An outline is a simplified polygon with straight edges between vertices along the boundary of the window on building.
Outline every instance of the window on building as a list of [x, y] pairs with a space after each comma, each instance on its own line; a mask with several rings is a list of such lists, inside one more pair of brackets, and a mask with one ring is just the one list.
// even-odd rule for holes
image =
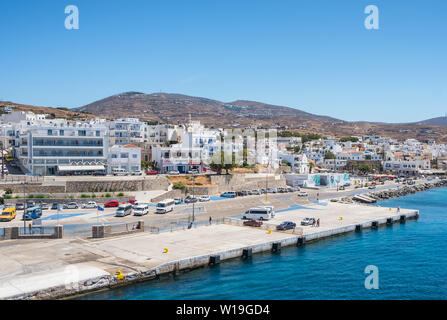
[[60, 136], [64, 136], [64, 130], [59, 130], [59, 134]]
[[136, 159], [137, 158], [137, 154], [132, 154], [132, 158]]
[[98, 129], [96, 132], [96, 136], [99, 137], [100, 136], [100, 132]]
[[128, 153], [121, 153], [120, 157], [123, 158], [128, 158]]

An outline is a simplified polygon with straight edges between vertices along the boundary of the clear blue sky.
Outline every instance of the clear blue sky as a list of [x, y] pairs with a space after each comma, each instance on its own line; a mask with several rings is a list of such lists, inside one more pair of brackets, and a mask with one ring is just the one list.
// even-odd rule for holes
[[[117, 93], [128, 91], [180, 93], [222, 100], [228, 103], [239, 98], [295, 107], [310, 112], [344, 119], [397, 122], [414, 121], [444, 115], [447, 109], [447, 0], [413, 0], [409, 1], [387, 0], [290, 0], [286, 1], [238, 0], [127, 0], [87, 0], [1, 0], [0, 8], [0, 99], [20, 103], [58, 107], [78, 107]], [[380, 29], [373, 31], [364, 28], [364, 8], [371, 3], [377, 5], [380, 11]], [[67, 31], [64, 26], [65, 5], [76, 4], [80, 10], [79, 30]]]

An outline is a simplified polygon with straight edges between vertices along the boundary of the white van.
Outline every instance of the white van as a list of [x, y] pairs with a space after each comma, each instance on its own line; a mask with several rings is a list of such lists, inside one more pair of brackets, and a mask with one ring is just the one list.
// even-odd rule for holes
[[132, 206], [130, 203], [126, 203], [124, 204], [120, 204], [115, 214], [116, 217], [123, 217], [131, 214], [132, 212]]
[[112, 169], [112, 173], [114, 176], [121, 175], [127, 175], [128, 173], [125, 169], [119, 168], [114, 168]]
[[163, 214], [174, 210], [175, 203], [173, 199], [166, 199], [164, 200], [159, 202], [156, 206], [156, 213], [160, 213]]
[[271, 216], [272, 218], [275, 217], [275, 213], [274, 208], [273, 206], [260, 206], [256, 208], [265, 208], [269, 210], [270, 210]]
[[252, 208], [246, 211], [243, 215], [243, 219], [263, 220], [270, 220], [272, 217], [272, 210], [271, 208], [261, 207], [255, 207], [257, 208]]
[[141, 216], [145, 215], [149, 213], [149, 206], [146, 204], [139, 204], [141, 205], [134, 206], [134, 208], [133, 210], [134, 216]]

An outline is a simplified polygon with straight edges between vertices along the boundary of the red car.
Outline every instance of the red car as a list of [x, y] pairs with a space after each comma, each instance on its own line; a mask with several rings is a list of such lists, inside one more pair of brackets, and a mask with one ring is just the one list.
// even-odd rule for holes
[[158, 171], [156, 170], [149, 170], [151, 171], [147, 171], [146, 174], [149, 175], [157, 175], [158, 173]]
[[129, 202], [127, 203], [133, 204], [137, 201], [135, 199], [131, 199], [127, 201]]
[[251, 219], [251, 220], [244, 221], [243, 225], [245, 226], [260, 227], [263, 223], [264, 222], [253, 220], [255, 219]]
[[106, 208], [109, 207], [117, 207], [119, 206], [119, 202], [117, 201], [110, 201], [104, 204], [105, 209]]

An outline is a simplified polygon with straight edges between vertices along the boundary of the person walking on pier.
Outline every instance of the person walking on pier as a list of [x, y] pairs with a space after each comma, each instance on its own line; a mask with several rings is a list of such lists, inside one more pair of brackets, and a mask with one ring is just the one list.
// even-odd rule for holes
[[321, 226], [320, 225], [320, 218], [318, 218], [317, 221], [317, 227]]
[[209, 219], [209, 223], [211, 226], [212, 222], [212, 217], [210, 215]]
[[400, 206], [397, 207], [397, 212], [400, 212]]

